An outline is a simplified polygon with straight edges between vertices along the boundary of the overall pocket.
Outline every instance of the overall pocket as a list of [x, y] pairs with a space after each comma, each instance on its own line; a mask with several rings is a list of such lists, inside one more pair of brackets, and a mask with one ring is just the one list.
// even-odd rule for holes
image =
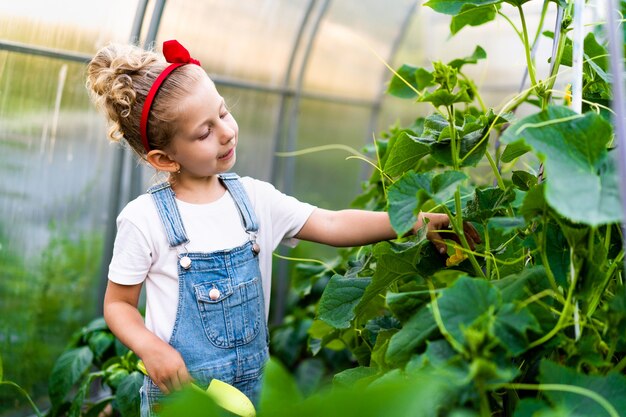
[[205, 333], [210, 342], [217, 347], [224, 348], [232, 348], [250, 343], [259, 334], [264, 308], [262, 302], [261, 288], [259, 276], [234, 286], [229, 278], [220, 280], [204, 282], [193, 285]]

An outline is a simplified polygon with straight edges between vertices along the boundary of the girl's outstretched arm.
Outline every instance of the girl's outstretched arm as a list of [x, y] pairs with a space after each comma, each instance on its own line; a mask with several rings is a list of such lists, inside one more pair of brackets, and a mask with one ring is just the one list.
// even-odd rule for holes
[[142, 284], [132, 285], [122, 285], [109, 281], [107, 287], [104, 299], [104, 317], [107, 324], [115, 336], [125, 345], [139, 356], [143, 361], [149, 375], [155, 384], [166, 394], [180, 388], [191, 380], [184, 362], [178, 351], [146, 328], [142, 317], [137, 308], [138, 301], [141, 290]]
[[[397, 235], [391, 225], [388, 213], [351, 209], [336, 211], [327, 210], [318, 208], [313, 211], [309, 218], [295, 238], [316, 242], [338, 247], [360, 246], [386, 240], [395, 239]], [[429, 219], [427, 235], [440, 253], [445, 253], [446, 245], [437, 230], [448, 229], [449, 219], [447, 215], [438, 213], [420, 213], [418, 220], [414, 226], [413, 232], [422, 227], [424, 218]], [[465, 228], [466, 235], [471, 246], [481, 241], [478, 232], [468, 223]]]

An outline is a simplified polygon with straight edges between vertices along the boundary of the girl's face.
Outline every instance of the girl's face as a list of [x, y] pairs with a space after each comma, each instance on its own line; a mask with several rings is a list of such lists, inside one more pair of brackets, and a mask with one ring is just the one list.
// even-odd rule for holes
[[181, 102], [178, 111], [177, 128], [169, 148], [171, 158], [181, 165], [181, 174], [199, 178], [212, 176], [227, 171], [233, 167], [236, 159], [236, 147], [238, 139], [238, 126], [234, 118], [226, 107], [224, 100], [220, 95], [211, 79], [203, 73], [196, 85], [192, 86], [190, 94]]

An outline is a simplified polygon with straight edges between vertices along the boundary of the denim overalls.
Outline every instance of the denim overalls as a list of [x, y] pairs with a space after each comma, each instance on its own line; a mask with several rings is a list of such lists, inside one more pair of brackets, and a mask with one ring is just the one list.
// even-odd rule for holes
[[[265, 317], [264, 299], [255, 238], [258, 227], [255, 214], [247, 195], [237, 175], [233, 173], [220, 174], [220, 179], [231, 195], [242, 217], [244, 227], [250, 236], [250, 241], [236, 248], [208, 253], [186, 251], [185, 244], [189, 243], [170, 183], [162, 183], [149, 189], [164, 227], [171, 248], [179, 247], [178, 277], [179, 281], [178, 306], [175, 322], [169, 343], [180, 352], [191, 375], [197, 385], [205, 388], [215, 378], [235, 386], [250, 398], [257, 405], [263, 367], [268, 357], [268, 332]], [[141, 391], [141, 416], [145, 417], [153, 414], [151, 409], [163, 396], [160, 389], [146, 376]]]

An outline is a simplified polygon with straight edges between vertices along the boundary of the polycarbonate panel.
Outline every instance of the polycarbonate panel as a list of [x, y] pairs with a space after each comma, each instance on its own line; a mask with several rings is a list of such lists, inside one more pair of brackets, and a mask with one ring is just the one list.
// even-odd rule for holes
[[388, 1], [372, 0], [348, 0], [343, 1], [332, 1], [322, 21], [312, 47], [311, 53], [305, 74], [303, 91], [322, 92], [369, 100], [375, 99], [381, 88], [381, 74], [385, 67], [377, 56], [387, 59], [394, 41], [412, 2], [407, 0], [392, 0]]
[[15, 1], [5, 0], [0, 2], [0, 40], [5, 40], [50, 48], [79, 52], [92, 53], [104, 43], [111, 41], [128, 41], [137, 6], [138, 0], [99, 0], [86, 2], [79, 0], [23, 0]]
[[[429, 7], [418, 5], [417, 10], [393, 62], [393, 68], [397, 68], [405, 63], [432, 69], [432, 61], [450, 62], [452, 59], [470, 56], [478, 44], [487, 52], [487, 58], [474, 64], [464, 66], [463, 70], [476, 84], [485, 104], [489, 107], [499, 109], [519, 91], [526, 66], [525, 54], [520, 40], [509, 24], [502, 17], [478, 27], [465, 27], [453, 37], [449, 36], [450, 16], [435, 12]], [[409, 100], [386, 96], [383, 102], [383, 109], [379, 126], [383, 128], [399, 119], [405, 125], [418, 115], [430, 114], [434, 111], [429, 103], [414, 104]], [[542, 35], [536, 53], [536, 66], [539, 79], [546, 78], [549, 71], [548, 59], [551, 51], [552, 40]], [[540, 16], [542, 2], [528, 2], [524, 6], [529, 33], [534, 37]], [[554, 31], [555, 7], [552, 2], [545, 20], [544, 31]], [[517, 10], [503, 3], [502, 10], [520, 27]], [[521, 115], [529, 109], [523, 106], [517, 114]], [[391, 79], [392, 74], [388, 72], [387, 80]], [[530, 85], [527, 78], [525, 88]]]
[[290, 55], [309, 0], [278, 1], [274, 0], [223, 1], [215, 0], [199, 1], [183, 0], [169, 0], [166, 5], [157, 40], [158, 48], [164, 40], [175, 38], [185, 45], [202, 64], [206, 71], [211, 74], [224, 74], [228, 77], [260, 82], [275, 86], [282, 86]]
[[[67, 344], [71, 334], [94, 318], [103, 300], [98, 292], [105, 225], [108, 216], [115, 215], [107, 212], [111, 178], [111, 156], [114, 148], [107, 142], [105, 120], [90, 103], [85, 86], [85, 64], [8, 51], [0, 49], [0, 214], [0, 345], [5, 379], [18, 383], [45, 409], [48, 377], [53, 364]], [[87, 3], [79, 1], [26, 1], [0, 1], [0, 40], [64, 51], [91, 54], [104, 42], [128, 40], [136, 7], [136, 1], [100, 1]], [[10, 409], [12, 416], [21, 414], [13, 410], [23, 408], [23, 415], [33, 414], [22, 398], [10, 389], [0, 391], [0, 415]]]
[[[326, 209], [337, 209], [348, 208], [355, 197], [360, 191], [359, 182], [365, 163], [357, 159], [345, 159], [353, 154], [343, 149], [333, 149], [289, 158], [295, 158], [295, 176], [293, 195], [304, 201], [310, 202]], [[365, 144], [370, 113], [370, 109], [364, 107], [329, 103], [312, 100], [302, 100], [300, 104], [300, 118], [298, 122], [297, 151], [327, 145], [336, 145], [349, 146], [360, 152]]]

